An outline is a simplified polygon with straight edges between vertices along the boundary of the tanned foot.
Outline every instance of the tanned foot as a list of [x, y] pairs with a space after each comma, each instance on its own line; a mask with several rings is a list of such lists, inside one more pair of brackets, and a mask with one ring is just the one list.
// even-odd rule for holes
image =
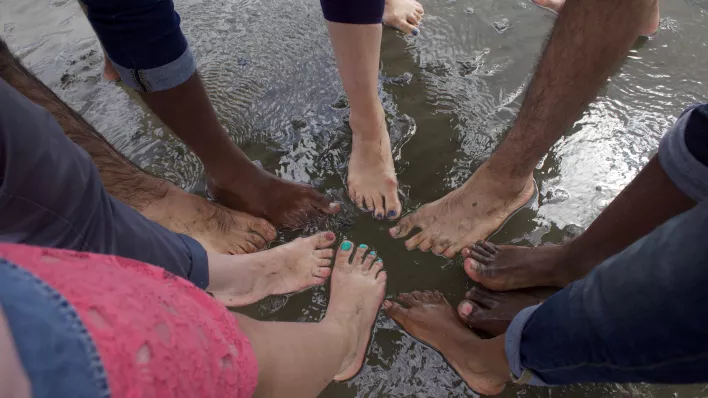
[[312, 187], [308, 185], [288, 181], [254, 167], [248, 172], [238, 178], [219, 183], [209, 178], [209, 190], [216, 200], [228, 207], [242, 211], [267, 220], [279, 228], [295, 229], [301, 227], [313, 218], [325, 214], [336, 214], [340, 209], [340, 205], [330, 200]]
[[541, 286], [564, 287], [569, 283], [585, 275], [587, 267], [581, 264], [581, 260], [570, 260], [565, 246], [555, 245], [548, 245], [531, 248], [512, 246], [497, 246], [487, 241], [480, 241], [470, 247], [463, 250], [462, 255], [466, 258], [464, 262], [464, 270], [471, 279], [494, 291], [503, 291]]
[[405, 33], [416, 36], [420, 33], [418, 26], [423, 19], [424, 11], [423, 6], [418, 2], [414, 0], [386, 0], [384, 9], [383, 22], [386, 25], [391, 26]]
[[531, 175], [525, 180], [513, 182], [501, 179], [483, 165], [464, 185], [440, 199], [424, 206], [401, 220], [396, 227], [390, 229], [391, 237], [402, 238], [408, 236], [416, 227], [422, 230], [404, 243], [409, 251], [418, 248], [422, 251], [427, 251], [432, 249], [433, 253], [451, 258], [455, 256], [462, 248], [488, 236], [498, 229], [512, 214], [522, 207], [535, 195], [535, 184]]
[[414, 337], [438, 350], [452, 366], [470, 388], [483, 395], [496, 395], [502, 391], [508, 378], [509, 370], [504, 349], [504, 340], [502, 336], [488, 340], [483, 340], [478, 337], [461, 322], [452, 306], [447, 302], [440, 292], [425, 291], [399, 295], [399, 299], [404, 305], [388, 301], [383, 302], [388, 315]]
[[[643, 26], [640, 32], [640, 35], [645, 36], [650, 36], [655, 34], [659, 30], [660, 15], [658, 3], [657, 1], [651, 15]], [[533, 3], [541, 7], [549, 10], [555, 13], [559, 13], [564, 6], [565, 0], [532, 0]]]
[[297, 292], [313, 286], [324, 284], [332, 271], [330, 267], [333, 252], [330, 248], [335, 240], [335, 234], [331, 232], [324, 232], [305, 238], [299, 238], [287, 244], [260, 253], [231, 256], [208, 252], [209, 272], [209, 284], [207, 291], [211, 292], [217, 300], [230, 307], [238, 307], [254, 303], [268, 296]]
[[232, 210], [209, 201], [199, 196], [184, 191], [171, 184], [154, 179], [156, 184], [163, 183], [168, 186], [166, 193], [163, 197], [156, 199], [140, 209], [141, 214], [175, 232], [184, 234], [192, 237], [201, 243], [207, 251], [225, 254], [244, 254], [257, 252], [264, 248], [268, 242], [272, 241], [276, 236], [276, 229], [266, 221], [248, 214]]
[[349, 338], [349, 351], [333, 380], [342, 381], [354, 377], [361, 369], [371, 335], [373, 324], [385, 293], [386, 273], [383, 269], [383, 262], [376, 257], [376, 253], [368, 251], [365, 245], [358, 246], [352, 258], [352, 242], [344, 241], [341, 246], [336, 256], [331, 285], [330, 301], [323, 322], [331, 322], [344, 327]]
[[365, 118], [359, 118], [355, 115], [350, 115], [350, 125], [353, 131], [352, 150], [348, 168], [347, 186], [350, 197], [361, 209], [371, 211], [376, 219], [381, 220], [385, 217], [389, 219], [397, 219], [401, 213], [401, 206], [398, 196], [398, 184], [394, 167], [389, 136], [387, 130], [383, 110], [378, 121]]
[[558, 290], [553, 288], [544, 288], [528, 289], [505, 292], [494, 292], [481, 287], [474, 287], [465, 294], [465, 299], [458, 305], [457, 312], [461, 319], [471, 328], [486, 332], [493, 336], [497, 336], [505, 333], [514, 317], [523, 309], [541, 303]]
[[114, 67], [111, 61], [104, 52], [104, 70], [103, 75], [104, 79], [110, 82], [116, 82], [121, 80], [120, 74], [118, 72]]

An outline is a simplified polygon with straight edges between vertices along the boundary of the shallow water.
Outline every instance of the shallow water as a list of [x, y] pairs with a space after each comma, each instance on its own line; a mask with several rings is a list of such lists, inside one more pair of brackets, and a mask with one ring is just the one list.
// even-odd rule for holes
[[[245, 151], [263, 167], [289, 179], [310, 183], [345, 201], [343, 213], [318, 227], [334, 229], [339, 235], [374, 248], [385, 261], [389, 276], [388, 297], [416, 289], [439, 289], [455, 304], [471, 285], [457, 260], [452, 261], [427, 253], [407, 252], [401, 242], [387, 237], [388, 222], [377, 222], [345, 200], [344, 181], [350, 142], [346, 122], [347, 109], [317, 1], [270, 0], [176, 0], [185, 32], [193, 47], [202, 76], [222, 122]], [[524, 0], [425, 0], [426, 14], [420, 38], [409, 38], [385, 28], [382, 48], [381, 93], [388, 116], [405, 209], [409, 211], [458, 187], [498, 144], [520, 107], [520, 96], [555, 17]], [[622, 67], [569, 132], [554, 147], [535, 172], [542, 198], [535, 208], [518, 213], [492, 240], [501, 243], [535, 244], [561, 241], [586, 227], [655, 153], [660, 138], [686, 105], [707, 99], [708, 51], [705, 38], [708, 24], [708, 0], [667, 0], [662, 3], [661, 29], [655, 38], [639, 41]], [[204, 194], [203, 169], [194, 156], [143, 108], [135, 95], [101, 79], [102, 57], [97, 40], [74, 0], [0, 0], [0, 33], [30, 69], [104, 134], [116, 147], [141, 166], [192, 191]], [[406, 397], [475, 396], [435, 352], [403, 333], [392, 321], [380, 314], [366, 363], [360, 375], [348, 383], [333, 384], [324, 391], [323, 397], [374, 396]], [[537, 397], [569, 396], [596, 397], [607, 396], [702, 397], [708, 395], [706, 386], [593, 385], [562, 388], [508, 388], [502, 396]], [[272, 297], [243, 311], [260, 319], [310, 321], [322, 318], [329, 292], [323, 287], [288, 297]]]

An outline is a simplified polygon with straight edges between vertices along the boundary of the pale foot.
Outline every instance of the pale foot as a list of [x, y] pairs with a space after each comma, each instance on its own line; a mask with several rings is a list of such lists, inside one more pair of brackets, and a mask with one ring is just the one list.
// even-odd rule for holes
[[440, 199], [424, 206], [401, 220], [396, 227], [390, 229], [391, 237], [402, 238], [410, 234], [415, 227], [420, 228], [421, 232], [404, 242], [408, 250], [418, 248], [422, 251], [431, 250], [436, 254], [452, 258], [464, 247], [488, 236], [498, 229], [510, 215], [522, 207], [532, 198], [535, 192], [535, 185], [532, 176], [520, 181], [509, 181], [496, 176], [483, 165], [464, 185]]
[[352, 242], [344, 241], [341, 246], [336, 256], [332, 278], [330, 300], [326, 315], [322, 322], [332, 322], [345, 327], [351, 340], [350, 350], [333, 380], [339, 381], [346, 380], [355, 376], [361, 369], [371, 335], [373, 324], [385, 293], [386, 273], [383, 269], [383, 262], [377, 258], [374, 252], [368, 252], [368, 248], [364, 245], [359, 246], [356, 250], [352, 259]]
[[484, 341], [478, 337], [462, 323], [452, 307], [440, 293], [426, 291], [400, 295], [399, 299], [405, 306], [389, 301], [383, 303], [388, 315], [414, 337], [438, 350], [452, 366], [470, 388], [483, 395], [495, 395], [501, 392], [509, 378], [509, 370], [504, 349], [504, 336]]
[[416, 36], [420, 33], [418, 26], [423, 18], [424, 12], [423, 6], [418, 2], [414, 0], [386, 0], [384, 9], [383, 22], [386, 25], [391, 26], [405, 33]]
[[238, 307], [254, 303], [268, 296], [297, 292], [313, 286], [324, 284], [331, 273], [330, 267], [333, 250], [328, 248], [335, 242], [335, 234], [331, 232], [324, 232], [305, 238], [299, 238], [294, 241], [263, 252], [242, 255], [230, 256], [214, 253], [208, 253], [209, 273], [209, 285], [207, 289], [218, 300], [228, 307]]
[[[640, 30], [640, 35], [645, 36], [652, 36], [658, 31], [660, 22], [660, 13], [658, 3], [657, 1], [650, 16]], [[547, 9], [555, 13], [559, 13], [563, 7], [565, 0], [532, 0], [532, 2], [540, 7]]]
[[294, 229], [301, 227], [314, 217], [324, 214], [336, 214], [340, 209], [340, 205], [331, 201], [311, 186], [285, 180], [255, 167], [241, 175], [219, 183], [210, 178], [208, 182], [210, 192], [218, 201], [226, 206], [266, 219], [278, 227]]
[[474, 287], [465, 294], [465, 299], [458, 306], [457, 310], [460, 317], [470, 328], [484, 331], [494, 336], [504, 334], [514, 317], [522, 310], [530, 306], [540, 304], [558, 290], [553, 288], [543, 288], [527, 289], [504, 292], [494, 292], [481, 287]]
[[350, 197], [361, 209], [371, 211], [376, 219], [383, 220], [385, 216], [389, 219], [397, 219], [401, 213], [401, 206], [398, 196], [398, 184], [394, 167], [389, 137], [383, 112], [378, 121], [364, 118], [360, 118], [354, 115], [350, 115], [350, 125], [353, 131], [352, 150], [348, 168], [347, 184]]
[[164, 196], [154, 200], [140, 209], [141, 214], [174, 232], [180, 233], [190, 236], [200, 242], [207, 251], [225, 254], [243, 254], [257, 252], [276, 237], [276, 229], [266, 221], [247, 214], [232, 210], [211, 202], [204, 198], [184, 191], [171, 184], [155, 179], [154, 183], [159, 185], [163, 183], [168, 186]]
[[103, 75], [104, 79], [110, 82], [116, 82], [121, 80], [120, 75], [114, 67], [104, 50], [104, 68]]

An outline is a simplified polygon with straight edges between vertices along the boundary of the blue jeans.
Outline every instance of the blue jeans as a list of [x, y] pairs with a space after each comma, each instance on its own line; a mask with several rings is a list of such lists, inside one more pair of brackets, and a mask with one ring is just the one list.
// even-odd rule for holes
[[506, 351], [513, 376], [521, 382], [536, 385], [548, 385], [595, 382], [708, 383], [708, 236], [708, 183], [708, 167], [700, 161], [700, 151], [686, 145], [700, 140], [685, 139], [696, 134], [708, 134], [708, 108], [704, 105], [691, 108], [685, 112], [662, 141], [659, 153], [660, 164], [678, 188], [698, 203], [694, 208], [670, 220], [620, 253], [603, 262], [586, 277], [567, 286], [541, 305], [525, 309], [515, 317], [506, 334]]
[[148, 219], [108, 194], [103, 185], [98, 170], [87, 153], [68, 139], [57, 123], [46, 110], [33, 103], [0, 79], [0, 241], [115, 255], [134, 259], [161, 267], [192, 282], [204, 290], [208, 285], [208, 268], [206, 251], [200, 244], [190, 237], [172, 232]]

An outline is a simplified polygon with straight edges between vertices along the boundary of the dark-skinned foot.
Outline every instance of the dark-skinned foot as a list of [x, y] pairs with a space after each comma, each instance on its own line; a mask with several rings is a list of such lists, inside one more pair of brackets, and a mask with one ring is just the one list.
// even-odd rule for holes
[[340, 205], [332, 201], [311, 186], [285, 180], [260, 169], [255, 169], [245, 177], [218, 183], [209, 178], [209, 190], [216, 200], [228, 207], [248, 213], [257, 217], [261, 217], [269, 221], [278, 228], [295, 229], [301, 227], [311, 219], [325, 214], [329, 215], [337, 213], [340, 209]]
[[463, 249], [464, 269], [471, 279], [494, 291], [503, 291], [542, 286], [564, 287], [569, 283], [584, 276], [587, 268], [578, 261], [569, 261], [566, 246], [558, 245], [548, 245], [532, 248], [513, 246], [498, 246], [486, 241], [480, 241], [468, 248]]
[[514, 317], [523, 309], [541, 303], [559, 289], [553, 288], [538, 288], [504, 292], [493, 292], [483, 287], [477, 286], [469, 290], [465, 295], [465, 299], [458, 306], [457, 311], [459, 316], [470, 328], [483, 331], [493, 336], [504, 334]]
[[438, 350], [453, 367], [469, 387], [483, 395], [495, 395], [500, 393], [509, 379], [509, 369], [504, 349], [504, 340], [503, 336], [483, 341], [461, 322], [452, 306], [447, 302], [440, 292], [425, 291], [399, 295], [399, 299], [403, 305], [386, 300], [384, 304], [387, 314], [414, 337]]

